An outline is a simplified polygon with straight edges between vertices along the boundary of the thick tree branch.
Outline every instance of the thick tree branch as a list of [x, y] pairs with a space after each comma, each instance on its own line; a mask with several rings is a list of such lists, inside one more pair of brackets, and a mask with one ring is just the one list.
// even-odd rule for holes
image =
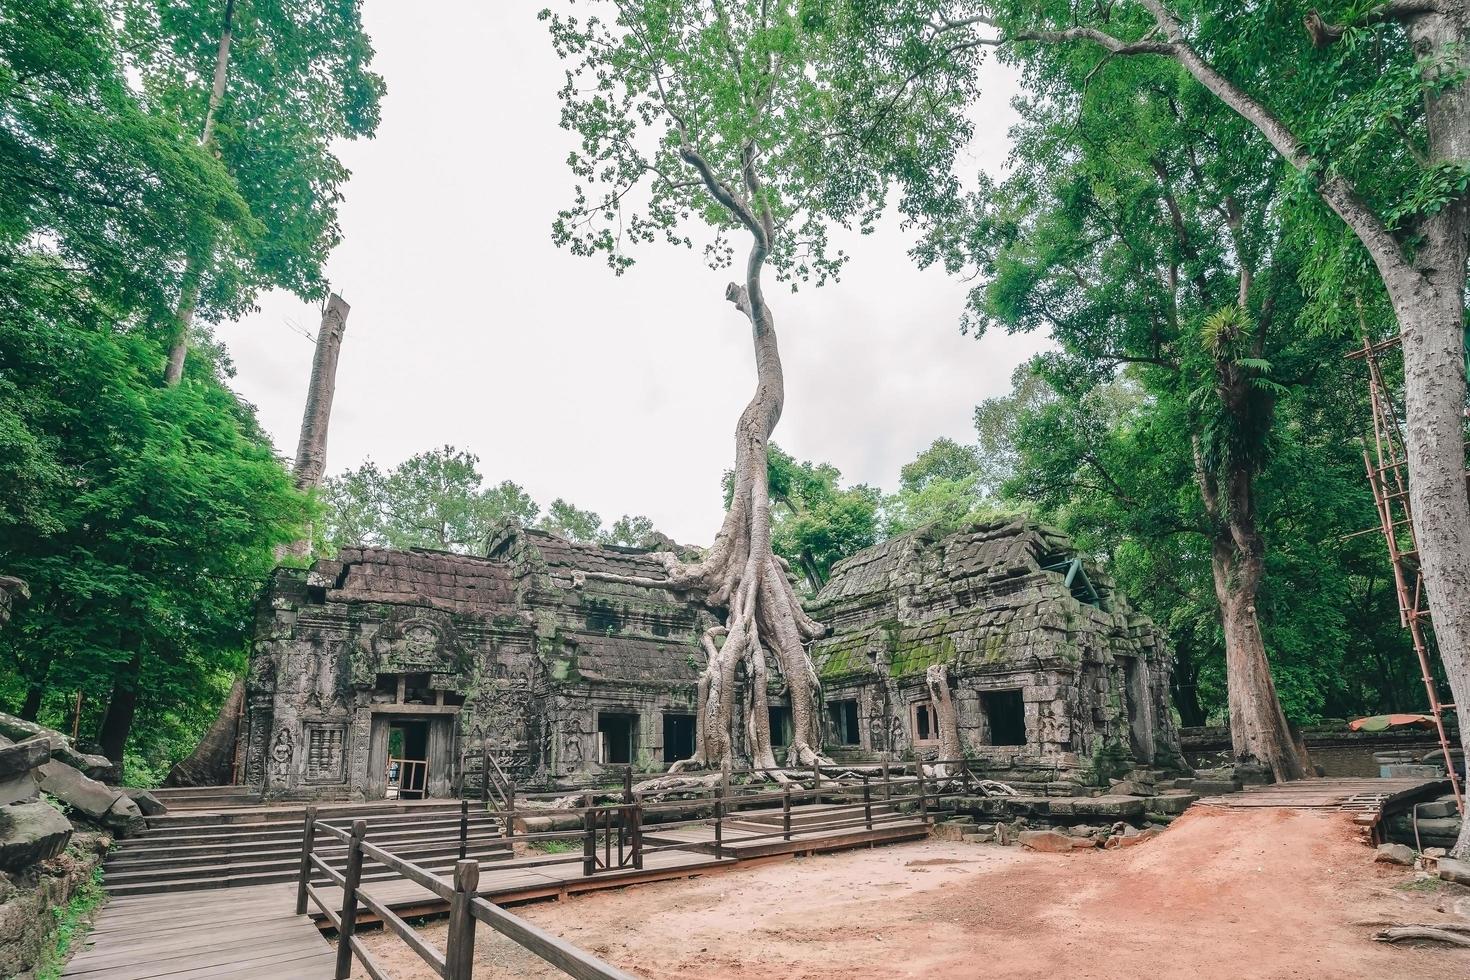
[[[1397, 238], [1379, 216], [1364, 201], [1351, 181], [1327, 168], [1309, 154], [1296, 134], [1264, 105], [1209, 64], [1186, 39], [1181, 25], [1161, 0], [1135, 0], [1152, 15], [1162, 40], [1152, 34], [1137, 42], [1127, 42], [1092, 27], [1075, 27], [1059, 31], [1034, 31], [1012, 34], [1008, 40], [1053, 43], [1087, 40], [1116, 55], [1160, 55], [1174, 59], [1203, 86], [1254, 127], [1295, 168], [1316, 177], [1318, 192], [1326, 204], [1356, 233], [1385, 277], [1417, 274], [1403, 255]], [[1381, 10], [1393, 10], [1398, 17], [1426, 12], [1416, 0], [1393, 0]]]
[[1391, 0], [1347, 25], [1337, 25], [1326, 22], [1316, 10], [1310, 11], [1304, 19], [1304, 25], [1315, 47], [1326, 48], [1337, 42], [1353, 26], [1370, 26], [1374, 24], [1445, 12], [1444, 5], [1438, 0]]

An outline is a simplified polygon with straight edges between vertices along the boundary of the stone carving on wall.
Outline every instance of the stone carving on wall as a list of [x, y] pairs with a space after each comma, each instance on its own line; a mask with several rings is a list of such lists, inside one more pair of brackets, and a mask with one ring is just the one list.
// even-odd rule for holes
[[271, 711], [267, 707], [252, 709], [249, 727], [249, 740], [246, 747], [245, 770], [245, 785], [260, 787], [264, 780]]
[[410, 673], [461, 674], [469, 669], [457, 632], [448, 616], [418, 611], [417, 615], [385, 622], [366, 645], [368, 656], [359, 658], [363, 665], [354, 669], [353, 682], [362, 686], [371, 686], [377, 673]]
[[307, 726], [306, 778], [308, 782], [327, 782], [340, 783], [345, 779], [343, 764], [344, 758], [345, 726], [312, 724]]
[[343, 698], [339, 677], [342, 656], [339, 652], [317, 657], [317, 666], [311, 677], [311, 690], [307, 699], [308, 704], [322, 711], [331, 711], [342, 706]]
[[292, 741], [289, 729], [283, 725], [278, 729], [270, 750], [270, 771], [272, 781], [278, 785], [287, 783], [289, 777], [292, 754]]

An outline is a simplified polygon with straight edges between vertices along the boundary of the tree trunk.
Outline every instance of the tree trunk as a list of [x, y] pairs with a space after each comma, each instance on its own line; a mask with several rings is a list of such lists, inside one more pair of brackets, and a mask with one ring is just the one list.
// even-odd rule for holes
[[1212, 551], [1212, 569], [1224, 634], [1229, 715], [1233, 755], [1238, 764], [1257, 765], [1270, 770], [1277, 781], [1301, 779], [1305, 776], [1278, 699], [1256, 615], [1255, 600], [1264, 563], [1258, 554], [1241, 554], [1229, 534], [1216, 537]]
[[231, 781], [240, 720], [244, 701], [244, 680], [236, 679], [214, 722], [189, 757], [174, 765], [164, 782], [164, 786], [205, 786], [228, 785]]
[[[319, 486], [325, 473], [327, 440], [335, 389], [335, 381], [340, 351], [350, 306], [337, 293], [332, 293], [323, 311], [293, 470], [293, 481], [298, 490], [306, 491]], [[284, 550], [288, 554], [304, 558], [311, 553], [311, 535], [309, 528], [308, 533]]]
[[926, 668], [925, 676], [926, 688], [935, 712], [940, 744], [939, 761], [935, 774], [938, 778], [947, 778], [956, 767], [952, 764], [965, 757], [959, 733], [957, 714], [950, 691], [948, 665], [939, 662]]
[[138, 676], [141, 668], [141, 657], [135, 652], [129, 662], [119, 667], [115, 675], [111, 696], [103, 718], [98, 738], [102, 753], [121, 766], [136, 710]]
[[[1470, 246], [1470, 194], [1462, 193], [1457, 200], [1422, 223], [1423, 243], [1414, 256], [1413, 270], [1383, 274], [1400, 327], [1405, 379], [1405, 437], [1412, 522], [1436, 640], [1455, 704], [1470, 707], [1470, 520], [1465, 478], [1464, 419], [1466, 392], [1464, 329], [1467, 250]], [[1470, 161], [1470, 85], [1463, 80], [1425, 98], [1430, 165]], [[1453, 58], [1461, 71], [1470, 71], [1470, 5], [1461, 0], [1449, 5], [1452, 12], [1412, 18], [1406, 26], [1419, 58]], [[1465, 819], [1452, 856], [1470, 861], [1470, 819]], [[1460, 724], [1462, 746], [1470, 758], [1470, 724]]]
[[[180, 300], [175, 313], [175, 333], [170, 345], [169, 357], [165, 370], [165, 382], [169, 387], [178, 384], [181, 379], [188, 348], [189, 337], [199, 297], [203, 262], [191, 253], [187, 258]], [[232, 40], [234, 0], [226, 0], [212, 86], [199, 145], [207, 147], [212, 143], [217, 113], [226, 88]]]
[[41, 706], [44, 692], [42, 687], [39, 683], [33, 682], [28, 686], [24, 701], [19, 711], [19, 717], [28, 721], [36, 721]]
[[[725, 624], [707, 631], [701, 642], [708, 661], [699, 685], [695, 751], [691, 759], [674, 764], [671, 771], [700, 767], [738, 766], [734, 711], [738, 671], [744, 672], [744, 723], [750, 763], [757, 768], [776, 769], [768, 715], [768, 655], [774, 660], [789, 699], [793, 731], [787, 762], [798, 767], [831, 762], [820, 754], [819, 682], [805, 644], [823, 633], [823, 628], [803, 612], [788, 575], [787, 564], [772, 552], [767, 446], [784, 404], [784, 379], [772, 315], [763, 298], [761, 275], [772, 231], [769, 216], [757, 219], [729, 188], [706, 176], [717, 197], [739, 214], [754, 236], [743, 286], [731, 282], [725, 296], [750, 319], [757, 371], [756, 390], [737, 423], [733, 497], [721, 528], [708, 552], [696, 563], [688, 566], [671, 553], [656, 554], [669, 573], [666, 580], [593, 573], [585, 577], [702, 594], [709, 605], [725, 611]], [[752, 201], [759, 197], [753, 174], [747, 166], [746, 180]]]

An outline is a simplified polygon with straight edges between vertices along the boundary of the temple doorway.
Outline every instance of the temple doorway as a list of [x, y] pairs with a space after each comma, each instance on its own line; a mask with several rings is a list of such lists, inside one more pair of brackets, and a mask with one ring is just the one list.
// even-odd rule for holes
[[451, 745], [454, 714], [416, 714], [374, 711], [372, 719], [369, 762], [364, 797], [409, 800], [451, 796], [453, 782]]

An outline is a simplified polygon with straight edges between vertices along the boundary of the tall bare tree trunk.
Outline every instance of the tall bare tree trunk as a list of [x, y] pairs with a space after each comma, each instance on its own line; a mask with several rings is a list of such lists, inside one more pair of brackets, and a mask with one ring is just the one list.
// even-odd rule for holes
[[[182, 377], [188, 346], [188, 342], [200, 294], [201, 282], [205, 261], [192, 252], [187, 256], [180, 300], [175, 312], [175, 330], [165, 371], [165, 382], [169, 387], [178, 384]], [[234, 0], [226, 0], [225, 9], [212, 86], [200, 140], [200, 146], [208, 147], [212, 144], [217, 112], [225, 93], [232, 40]]]
[[741, 416], [735, 434], [734, 494], [722, 526], [708, 552], [696, 564], [685, 564], [673, 553], [657, 553], [668, 573], [667, 580], [594, 573], [585, 577], [702, 594], [710, 605], [726, 611], [725, 624], [707, 631], [700, 641], [708, 661], [700, 681], [694, 756], [670, 769], [735, 766], [738, 761], [735, 722], [736, 685], [742, 667], [744, 674], [744, 723], [750, 763], [758, 768], [777, 769], [770, 733], [768, 655], [774, 660], [789, 699], [793, 731], [787, 763], [804, 766], [830, 761], [820, 754], [819, 681], [805, 644], [821, 635], [824, 629], [803, 612], [788, 576], [788, 565], [772, 552], [767, 447], [784, 405], [784, 378], [772, 314], [764, 299], [761, 276], [774, 232], [774, 221], [761, 204], [762, 194], [754, 170], [755, 147], [745, 148], [744, 196], [714, 176], [708, 164], [694, 149], [685, 146], [680, 154], [700, 175], [712, 193], [753, 235], [744, 284], [730, 283], [725, 296], [750, 320], [757, 371], [756, 390]]
[[[1400, 327], [1405, 376], [1406, 447], [1413, 526], [1437, 644], [1460, 716], [1462, 746], [1470, 759], [1470, 725], [1463, 721], [1470, 708], [1470, 502], [1467, 498], [1464, 417], [1466, 402], [1465, 347], [1465, 302], [1467, 255], [1470, 251], [1470, 193], [1463, 193], [1447, 207], [1423, 222], [1424, 240], [1414, 255], [1412, 273], [1384, 276]], [[1470, 166], [1470, 85], [1462, 77], [1456, 84], [1426, 95], [1426, 120], [1429, 136], [1429, 165]], [[1406, 30], [1420, 59], [1454, 59], [1443, 71], [1470, 73], [1470, 1], [1446, 0], [1445, 12], [1408, 20]], [[1452, 855], [1470, 860], [1470, 817], [1468, 813]]]
[[141, 655], [136, 652], [136, 640], [134, 644], [135, 651], [128, 662], [118, 665], [109, 701], [102, 720], [98, 740], [103, 754], [120, 765], [123, 761], [125, 749], [136, 712], [137, 690], [141, 668]]
[[1294, 746], [1275, 686], [1256, 613], [1256, 599], [1264, 572], [1264, 543], [1256, 526], [1251, 474], [1237, 460], [1224, 476], [1224, 496], [1219, 477], [1207, 469], [1197, 437], [1194, 448], [1196, 473], [1206, 514], [1215, 529], [1212, 542], [1211, 566], [1224, 637], [1229, 715], [1233, 755], [1237, 763], [1262, 766], [1280, 781], [1301, 779], [1306, 773]]
[[[328, 431], [335, 390], [335, 379], [346, 322], [351, 307], [338, 295], [332, 292], [323, 311], [293, 470], [293, 481], [298, 490], [306, 491], [319, 486], [325, 473]], [[285, 553], [304, 558], [310, 553], [312, 536], [310, 532], [288, 547]]]

